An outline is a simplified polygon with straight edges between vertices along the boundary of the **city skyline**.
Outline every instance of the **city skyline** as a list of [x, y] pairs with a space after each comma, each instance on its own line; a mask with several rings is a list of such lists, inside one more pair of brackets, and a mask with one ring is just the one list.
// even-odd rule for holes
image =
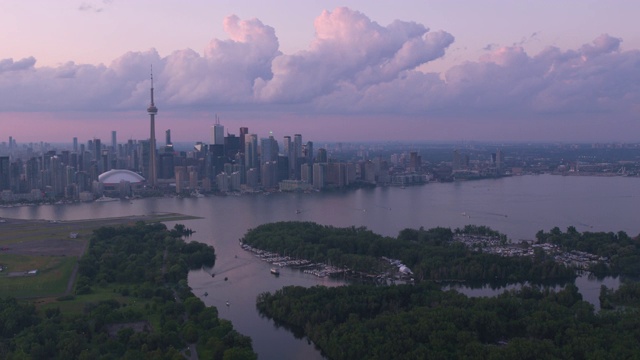
[[[145, 139], [148, 129], [144, 108], [148, 103], [148, 66], [154, 65], [156, 101], [164, 109], [155, 126], [172, 130], [175, 141], [208, 141], [207, 131], [220, 118], [227, 129], [249, 128], [260, 135], [273, 131], [275, 138], [302, 132], [320, 141], [406, 140], [415, 141], [639, 141], [640, 125], [638, 117], [640, 41], [630, 25], [631, 16], [640, 5], [594, 1], [587, 4], [576, 2], [523, 4], [495, 1], [483, 6], [463, 1], [465, 11], [435, 1], [407, 2], [395, 7], [352, 1], [339, 8], [334, 2], [313, 3], [307, 7], [284, 1], [272, 8], [248, 1], [233, 5], [210, 5], [198, 1], [182, 8], [180, 14], [194, 25], [180, 28], [185, 20], [175, 15], [175, 24], [167, 26], [167, 4], [125, 4], [115, 1], [64, 2], [52, 11], [47, 2], [34, 11], [19, 4], [3, 4], [1, 13], [19, 19], [29, 16], [39, 25], [29, 32], [14, 20], [0, 19], [5, 33], [17, 33], [0, 54], [0, 87], [5, 95], [0, 101], [0, 122], [7, 137], [12, 136], [19, 142], [41, 141], [66, 142], [73, 136], [84, 138], [105, 138], [115, 129], [123, 139]], [[39, 45], [31, 32], [48, 28], [56, 18], [59, 23], [41, 37], [60, 36], [58, 48]], [[142, 27], [131, 20], [144, 15], [152, 19]], [[123, 40], [119, 46], [108, 46], [115, 38]], [[95, 40], [90, 46], [84, 37]]]

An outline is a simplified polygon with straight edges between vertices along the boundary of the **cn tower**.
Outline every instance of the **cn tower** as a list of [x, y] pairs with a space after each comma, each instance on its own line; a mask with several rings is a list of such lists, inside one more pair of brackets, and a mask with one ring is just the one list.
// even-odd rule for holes
[[158, 110], [154, 103], [153, 73], [151, 69], [151, 87], [150, 91], [151, 101], [147, 111], [150, 117], [150, 130], [149, 153], [148, 182], [151, 187], [156, 187], [157, 183], [156, 156], [156, 150], [155, 127], [155, 116]]

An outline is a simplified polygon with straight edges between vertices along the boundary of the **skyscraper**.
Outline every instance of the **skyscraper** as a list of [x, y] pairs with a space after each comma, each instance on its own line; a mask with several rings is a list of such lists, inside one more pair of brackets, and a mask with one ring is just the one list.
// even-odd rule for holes
[[114, 153], [117, 149], [117, 138], [116, 131], [112, 131], [111, 136], [112, 134], [111, 143], [112, 150]]
[[220, 124], [219, 119], [216, 114], [216, 121], [214, 125], [211, 129], [211, 139], [210, 144], [220, 145], [224, 145], [224, 126]]
[[256, 134], [245, 134], [245, 170], [249, 171], [248, 170], [252, 168], [257, 168], [259, 164], [258, 161], [258, 143]]
[[156, 149], [155, 128], [155, 115], [157, 114], [158, 110], [154, 103], [154, 99], [153, 76], [151, 71], [151, 80], [150, 99], [151, 101], [147, 111], [150, 117], [150, 133], [149, 150], [148, 183], [153, 187], [155, 187], [157, 182], [156, 157], [155, 156]]
[[168, 128], [165, 132], [165, 145], [168, 146], [172, 145], [171, 136], [171, 130], [169, 129]]
[[313, 146], [313, 142], [309, 141], [306, 144], [305, 151], [306, 151], [305, 155], [306, 159], [306, 163], [311, 164], [309, 165], [313, 164], [314, 153]]
[[300, 170], [302, 154], [302, 138], [301, 134], [294, 134], [293, 151], [293, 169], [289, 170], [292, 170], [294, 175], [294, 179], [299, 180], [300, 178]]
[[10, 157], [8, 156], [1, 156], [0, 159], [0, 190], [9, 190], [10, 188]]
[[261, 139], [261, 148], [260, 165], [264, 164], [267, 162], [275, 162], [278, 157], [278, 146], [277, 142], [271, 134], [269, 138], [265, 138]]
[[240, 141], [240, 151], [244, 151], [245, 149], [245, 135], [249, 134], [248, 133], [248, 128], [246, 127], [240, 127], [239, 131], [240, 131], [239, 135]]
[[288, 176], [289, 179], [295, 179], [294, 173], [293, 171], [295, 168], [295, 157], [293, 153], [293, 144], [291, 141], [291, 137], [289, 136], [284, 136], [283, 145], [284, 148], [283, 151], [284, 156], [287, 158], [289, 175]]

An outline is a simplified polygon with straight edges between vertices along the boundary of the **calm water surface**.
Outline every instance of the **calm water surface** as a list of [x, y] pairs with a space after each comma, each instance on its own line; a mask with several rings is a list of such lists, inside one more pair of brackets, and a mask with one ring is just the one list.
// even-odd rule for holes
[[[194, 198], [162, 198], [115, 202], [63, 205], [29, 206], [0, 209], [0, 216], [10, 218], [67, 220], [174, 212], [202, 217], [196, 220], [182, 221], [196, 232], [191, 239], [214, 245], [218, 257], [215, 268], [193, 271], [189, 275], [189, 283], [194, 293], [206, 303], [217, 307], [221, 317], [231, 320], [238, 331], [252, 337], [254, 348], [261, 359], [321, 359], [321, 354], [305, 339], [297, 339], [287, 330], [275, 327], [271, 321], [260, 317], [255, 308], [256, 295], [266, 291], [274, 291], [286, 285], [312, 286], [319, 284], [330, 286], [341, 285], [338, 280], [322, 279], [289, 269], [282, 269], [280, 277], [269, 274], [269, 266], [238, 247], [238, 240], [249, 229], [268, 222], [293, 220], [310, 221], [336, 226], [364, 226], [382, 235], [395, 236], [404, 228], [461, 227], [467, 224], [486, 225], [506, 234], [514, 241], [534, 238], [536, 232], [557, 226], [564, 230], [573, 225], [580, 231], [625, 231], [632, 236], [640, 234], [637, 206], [640, 196], [640, 179], [619, 177], [570, 177], [539, 175], [454, 183], [432, 184], [404, 189], [392, 187], [306, 194], [281, 194]], [[596, 302], [600, 284], [582, 277], [576, 282], [587, 300]], [[606, 286], [617, 286], [617, 279], [606, 279]], [[470, 295], [487, 295], [469, 291]]]

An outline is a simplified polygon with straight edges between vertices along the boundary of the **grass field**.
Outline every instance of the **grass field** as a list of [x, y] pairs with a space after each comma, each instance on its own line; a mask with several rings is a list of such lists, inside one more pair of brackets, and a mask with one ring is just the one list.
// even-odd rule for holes
[[[0, 297], [11, 296], [19, 298], [30, 298], [57, 297], [63, 295], [67, 289], [67, 285], [79, 258], [83, 255], [93, 230], [103, 226], [117, 226], [133, 224], [138, 221], [156, 222], [186, 220], [196, 218], [174, 213], [165, 213], [146, 216], [139, 216], [71, 221], [58, 221], [3, 219], [5, 222], [0, 223], [0, 265], [7, 268], [0, 273]], [[25, 272], [31, 270], [38, 270], [37, 275], [25, 276], [8, 276], [13, 272]], [[77, 233], [79, 237], [74, 239], [70, 238], [70, 233]]]
[[[10, 255], [4, 254], [0, 256], [0, 262], [7, 267], [0, 275], [0, 296], [27, 297], [31, 297], [50, 296], [54, 294], [64, 294], [73, 269], [77, 262], [77, 257], [58, 257], [40, 256]], [[9, 276], [9, 273], [18, 272], [25, 272], [36, 269], [39, 271], [36, 275], [18, 276]]]

